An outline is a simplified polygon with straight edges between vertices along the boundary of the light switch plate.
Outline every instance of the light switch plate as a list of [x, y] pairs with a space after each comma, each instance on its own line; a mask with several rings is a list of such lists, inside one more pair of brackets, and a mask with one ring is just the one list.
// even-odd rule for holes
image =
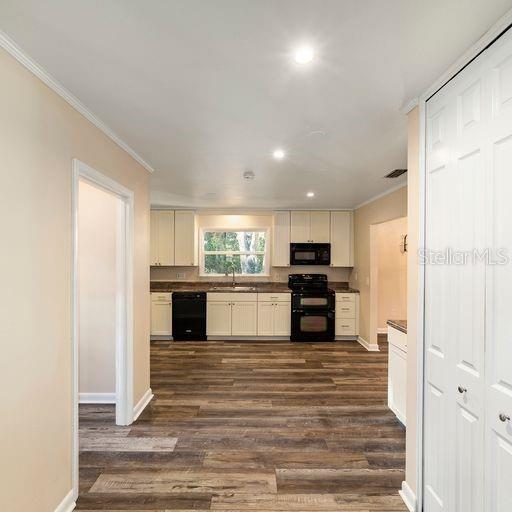
[[176, 273], [176, 278], [179, 280], [184, 280], [186, 278], [186, 274], [183, 272], [180, 272]]

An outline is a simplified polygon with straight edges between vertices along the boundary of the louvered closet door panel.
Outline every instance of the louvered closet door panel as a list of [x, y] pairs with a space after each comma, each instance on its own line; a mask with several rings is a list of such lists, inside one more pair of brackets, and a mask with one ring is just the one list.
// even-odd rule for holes
[[[512, 424], [508, 417], [512, 418], [512, 263], [504, 265], [489, 265], [487, 272], [486, 333], [486, 465], [486, 493], [485, 512], [507, 512], [512, 510]], [[493, 101], [491, 123], [488, 132], [488, 151], [490, 178], [488, 187], [489, 215], [489, 235], [488, 242], [498, 260], [498, 250], [505, 250], [510, 258], [512, 245], [512, 34], [507, 34], [492, 47], [488, 68], [488, 73]]]

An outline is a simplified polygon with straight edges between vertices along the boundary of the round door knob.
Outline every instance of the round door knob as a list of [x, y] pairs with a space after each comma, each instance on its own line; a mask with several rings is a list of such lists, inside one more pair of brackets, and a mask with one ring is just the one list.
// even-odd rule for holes
[[463, 394], [467, 392], [467, 389], [462, 387], [463, 386], [458, 386], [458, 392], [461, 394]]
[[500, 413], [499, 416], [500, 421], [505, 422], [510, 421], [510, 416], [507, 415], [503, 413]]

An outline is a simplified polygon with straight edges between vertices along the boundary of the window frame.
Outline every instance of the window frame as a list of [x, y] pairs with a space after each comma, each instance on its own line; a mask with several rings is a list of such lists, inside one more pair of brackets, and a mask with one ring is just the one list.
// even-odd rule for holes
[[[264, 256], [263, 272], [258, 274], [243, 274], [235, 273], [235, 277], [249, 278], [254, 277], [270, 277], [270, 228], [260, 227], [255, 227], [221, 228], [217, 227], [211, 228], [204, 227], [199, 229], [199, 275], [202, 277], [225, 277], [226, 273], [207, 273], [205, 270], [205, 256], [208, 255], [247, 255], [255, 254]], [[256, 232], [265, 233], [265, 251], [204, 251], [204, 234], [210, 232], [220, 233], [229, 232]]]

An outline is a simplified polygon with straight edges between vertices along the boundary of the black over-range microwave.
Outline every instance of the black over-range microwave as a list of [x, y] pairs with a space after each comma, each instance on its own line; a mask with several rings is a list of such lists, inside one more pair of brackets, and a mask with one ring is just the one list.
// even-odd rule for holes
[[331, 244], [327, 243], [290, 243], [290, 265], [330, 265], [331, 259], [330, 252]]

